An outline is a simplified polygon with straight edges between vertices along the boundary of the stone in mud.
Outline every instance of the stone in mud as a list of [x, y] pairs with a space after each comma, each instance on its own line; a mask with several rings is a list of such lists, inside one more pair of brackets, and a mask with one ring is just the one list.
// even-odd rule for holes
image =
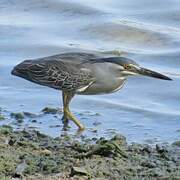
[[15, 170], [15, 175], [13, 176], [18, 177], [22, 177], [23, 176], [23, 172], [24, 172], [27, 166], [26, 162], [24, 161], [19, 164], [18, 165]]
[[24, 113], [19, 112], [21, 113], [16, 113], [14, 112], [10, 114], [12, 118], [15, 118], [16, 119], [18, 123], [22, 123], [23, 121], [23, 119], [25, 119]]
[[37, 121], [38, 120], [34, 119], [30, 121], [33, 123], [37, 123]]
[[39, 115], [37, 115], [33, 113], [27, 112], [23, 112], [24, 116], [25, 116], [29, 118], [35, 118]]
[[164, 146], [157, 144], [156, 143], [156, 148], [157, 152], [161, 154], [161, 153], [165, 153], [168, 152], [168, 151], [165, 146]]
[[50, 125], [49, 128], [55, 128], [60, 127], [62, 126], [58, 124], [56, 125]]
[[53, 173], [58, 172], [59, 172], [58, 169], [57, 163], [54, 159], [48, 158], [46, 158], [42, 156], [40, 160], [39, 158], [39, 170], [43, 172], [45, 174]]
[[41, 111], [45, 114], [57, 114], [58, 113], [58, 109], [49, 107], [46, 107]]
[[88, 171], [83, 167], [72, 167], [71, 172], [71, 176], [78, 175], [89, 175]]
[[50, 150], [46, 149], [45, 149], [41, 151], [41, 154], [47, 156], [51, 155], [52, 153]]
[[121, 141], [119, 145], [118, 143], [120, 142], [118, 140], [116, 143], [115, 139], [118, 137], [115, 137], [110, 140], [106, 140], [102, 138], [97, 141], [97, 142], [88, 152], [80, 154], [81, 155], [78, 155], [79, 158], [88, 157], [90, 157], [94, 155], [98, 155], [106, 157], [120, 157], [127, 158], [128, 156], [124, 149], [121, 146]]

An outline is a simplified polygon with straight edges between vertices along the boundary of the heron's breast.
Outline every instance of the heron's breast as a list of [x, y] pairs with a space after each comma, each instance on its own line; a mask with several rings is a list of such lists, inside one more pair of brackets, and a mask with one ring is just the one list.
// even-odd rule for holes
[[91, 84], [90, 85], [80, 89], [77, 92], [77, 94], [91, 95], [104, 94], [112, 93], [117, 91], [121, 89], [123, 86], [125, 82], [125, 79], [120, 79], [116, 80], [112, 80], [108, 82], [103, 82], [103, 81], [98, 82], [98, 81]]

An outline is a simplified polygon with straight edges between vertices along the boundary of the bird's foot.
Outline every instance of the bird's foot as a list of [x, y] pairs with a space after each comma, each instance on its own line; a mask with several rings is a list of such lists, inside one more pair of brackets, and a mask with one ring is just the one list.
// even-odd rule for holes
[[65, 114], [65, 118], [66, 116], [68, 120], [69, 119], [73, 121], [78, 127], [79, 128], [78, 131], [81, 132], [85, 130], [85, 128], [81, 123], [69, 110], [65, 109], [64, 114]]

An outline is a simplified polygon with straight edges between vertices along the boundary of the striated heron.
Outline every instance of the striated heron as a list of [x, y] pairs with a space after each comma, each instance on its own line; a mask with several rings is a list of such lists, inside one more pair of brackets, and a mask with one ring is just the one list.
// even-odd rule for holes
[[70, 101], [71, 101], [75, 94], [87, 95], [104, 94], [116, 92], [122, 88], [126, 80], [129, 75], [143, 75], [161, 79], [166, 80], [172, 80], [166, 76], [148, 69], [142, 67], [132, 60], [125, 57], [105, 57], [101, 55], [92, 54], [88, 53], [64, 53], [56, 55], [37, 59], [33, 60], [26, 60], [14, 67], [12, 74], [23, 78], [38, 84], [46, 86], [63, 91], [62, 92], [63, 102], [63, 119], [64, 127], [67, 127], [69, 120], [72, 120], [79, 128], [79, 130], [84, 130], [84, 127], [81, 123], [71, 112], [69, 108]]

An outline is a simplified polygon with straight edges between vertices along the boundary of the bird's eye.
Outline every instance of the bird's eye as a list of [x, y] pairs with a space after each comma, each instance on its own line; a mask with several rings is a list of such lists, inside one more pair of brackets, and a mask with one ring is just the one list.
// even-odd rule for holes
[[128, 70], [132, 69], [131, 68], [131, 65], [127, 64], [123, 66], [125, 67], [124, 68]]

